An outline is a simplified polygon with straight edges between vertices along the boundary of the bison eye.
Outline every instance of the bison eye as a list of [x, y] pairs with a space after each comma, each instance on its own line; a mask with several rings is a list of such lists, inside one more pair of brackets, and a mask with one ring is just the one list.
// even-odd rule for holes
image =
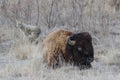
[[78, 51], [82, 51], [82, 48], [80, 47], [78, 47]]

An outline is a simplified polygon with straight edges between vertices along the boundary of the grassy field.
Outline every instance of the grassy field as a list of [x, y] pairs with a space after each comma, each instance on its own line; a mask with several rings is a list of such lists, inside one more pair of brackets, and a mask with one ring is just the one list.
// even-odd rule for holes
[[[0, 3], [0, 80], [119, 80], [120, 78], [120, 7], [120, 1], [118, 0], [64, 0], [13, 0], [15, 1], [7, 0], [1, 0]], [[83, 70], [79, 70], [78, 68], [68, 64], [54, 70], [52, 69], [47, 68], [45, 63], [43, 63], [42, 54], [40, 50], [40, 46], [42, 41], [47, 34], [52, 31], [58, 29], [58, 28], [65, 29], [75, 32], [81, 32], [85, 31], [89, 32], [92, 36], [95, 55], [94, 54], [95, 59], [93, 63], [92, 62], [92, 67], [91, 69]], [[16, 27], [16, 20], [18, 20], [30, 25], [35, 25], [41, 28], [41, 33], [39, 36], [39, 44], [36, 45], [29, 42], [28, 38], [17, 28]]]
[[[85, 80], [102, 80], [100, 79], [107, 80], [119, 80], [120, 76], [120, 69], [119, 71], [120, 65], [120, 60], [119, 43], [120, 36], [118, 35], [109, 35], [109, 37], [105, 37], [105, 40], [107, 40], [107, 41], [101, 40], [96, 42], [96, 40], [94, 40], [94, 41], [95, 59], [93, 63], [92, 64], [93, 67], [91, 69], [85, 70], [80, 70], [76, 67], [70, 66], [72, 65], [67, 65], [60, 68], [54, 70], [50, 69], [47, 68], [45, 63], [42, 62], [42, 52], [40, 52], [40, 46], [41, 40], [40, 43], [37, 45], [31, 44], [25, 37], [21, 32], [20, 34], [18, 29], [18, 31], [14, 28], [12, 29], [6, 26], [7, 27], [1, 27], [1, 31], [0, 52], [0, 79], [3, 80], [44, 80]], [[46, 34], [51, 31], [49, 30], [47, 30], [49, 31], [44, 34]], [[111, 43], [108, 43], [109, 40], [111, 40]]]

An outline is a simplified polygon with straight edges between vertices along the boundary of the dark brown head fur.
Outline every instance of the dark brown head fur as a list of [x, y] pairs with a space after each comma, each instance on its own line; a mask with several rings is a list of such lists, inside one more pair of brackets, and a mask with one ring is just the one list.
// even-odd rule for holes
[[[71, 61], [69, 62], [73, 62], [73, 64], [80, 67], [81, 68], [90, 68], [91, 66], [91, 62], [93, 62], [94, 58], [94, 52], [92, 44], [92, 39], [89, 33], [85, 32], [81, 32], [83, 33], [78, 33], [74, 34], [69, 37], [68, 42], [66, 48], [66, 50], [67, 54], [71, 55], [69, 57]], [[69, 44], [69, 41], [75, 41], [74, 45]]]

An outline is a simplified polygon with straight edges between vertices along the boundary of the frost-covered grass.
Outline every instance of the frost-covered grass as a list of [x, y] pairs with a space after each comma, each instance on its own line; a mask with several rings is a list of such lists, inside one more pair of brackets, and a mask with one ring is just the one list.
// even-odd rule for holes
[[[117, 5], [119, 8], [119, 0], [0, 0], [0, 80], [120, 80], [120, 9], [116, 10]], [[92, 68], [90, 69], [84, 70], [80, 70], [76, 67], [69, 65], [63, 66], [54, 70], [52, 69], [47, 68], [45, 63], [43, 63], [42, 58], [42, 53], [40, 50], [40, 46], [42, 41], [47, 34], [53, 30], [57, 29], [56, 28], [62, 28], [72, 31], [77, 32], [86, 31], [90, 33], [92, 35], [95, 55], [95, 59], [93, 63], [92, 64]], [[42, 32], [39, 38], [40, 38], [40, 43], [37, 45], [31, 44], [24, 34], [17, 29], [15, 27], [15, 23], [16, 19], [26, 23], [26, 24], [37, 25], [40, 27]], [[48, 29], [49, 24], [50, 25], [50, 29]], [[54, 29], [52, 28], [55, 27]]]
[[[48, 69], [42, 61], [41, 54], [39, 54], [39, 56], [31, 58], [25, 60], [21, 60], [16, 58], [3, 57], [3, 59], [1, 56], [0, 77], [3, 80], [34, 80], [102, 80], [119, 80], [120, 76], [120, 72], [119, 67], [120, 67], [118, 63], [120, 63], [115, 61], [117, 60], [113, 61], [115, 59], [110, 57], [112, 56], [111, 55], [109, 56], [106, 55], [102, 57], [102, 56], [98, 57], [103, 59], [101, 61], [101, 59], [97, 61], [95, 60], [92, 64], [93, 67], [91, 69], [85, 70], [80, 70], [76, 67], [70, 66], [72, 65], [63, 66], [60, 68], [54, 70], [52, 69]], [[109, 53], [109, 54], [113, 54], [111, 50]], [[111, 61], [112, 61], [114, 62], [108, 63]], [[113, 63], [115, 64], [110, 64]]]
[[[0, 80], [119, 80], [120, 78], [120, 53], [119, 46], [116, 46], [120, 44], [119, 43], [120, 36], [114, 36], [114, 35], [106, 37], [103, 39], [101, 39], [97, 36], [95, 37], [99, 39], [95, 42], [94, 41], [95, 58], [94, 62], [92, 64], [92, 68], [90, 69], [84, 70], [80, 70], [76, 67], [72, 66], [68, 64], [54, 70], [53, 69], [47, 68], [45, 63], [43, 63], [42, 54], [41, 50], [40, 52], [40, 48], [41, 40], [40, 43], [37, 45], [36, 45], [29, 43], [28, 39], [21, 33], [18, 32], [20, 31], [11, 30], [13, 29], [9, 30], [10, 31], [5, 33], [10, 35], [7, 36], [10, 37], [12, 41], [13, 42], [11, 47], [9, 53], [7, 51], [5, 55], [0, 55]], [[43, 39], [45, 35], [49, 33], [51, 31], [56, 29], [51, 29], [53, 30], [49, 30], [41, 34], [41, 38]], [[76, 30], [73, 28], [74, 29], [69, 29], [72, 31]], [[64, 28], [66, 27], [62, 27], [60, 28]], [[95, 36], [94, 34], [91, 35]], [[117, 41], [118, 44], [116, 44]], [[11, 36], [10, 34], [11, 32]], [[99, 35], [98, 33], [97, 35]], [[1, 52], [0, 54], [2, 54]]]

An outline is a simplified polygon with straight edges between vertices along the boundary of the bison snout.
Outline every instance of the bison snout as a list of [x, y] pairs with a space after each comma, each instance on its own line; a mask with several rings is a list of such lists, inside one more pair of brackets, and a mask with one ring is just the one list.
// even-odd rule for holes
[[94, 58], [87, 58], [87, 62], [89, 63], [93, 62]]

